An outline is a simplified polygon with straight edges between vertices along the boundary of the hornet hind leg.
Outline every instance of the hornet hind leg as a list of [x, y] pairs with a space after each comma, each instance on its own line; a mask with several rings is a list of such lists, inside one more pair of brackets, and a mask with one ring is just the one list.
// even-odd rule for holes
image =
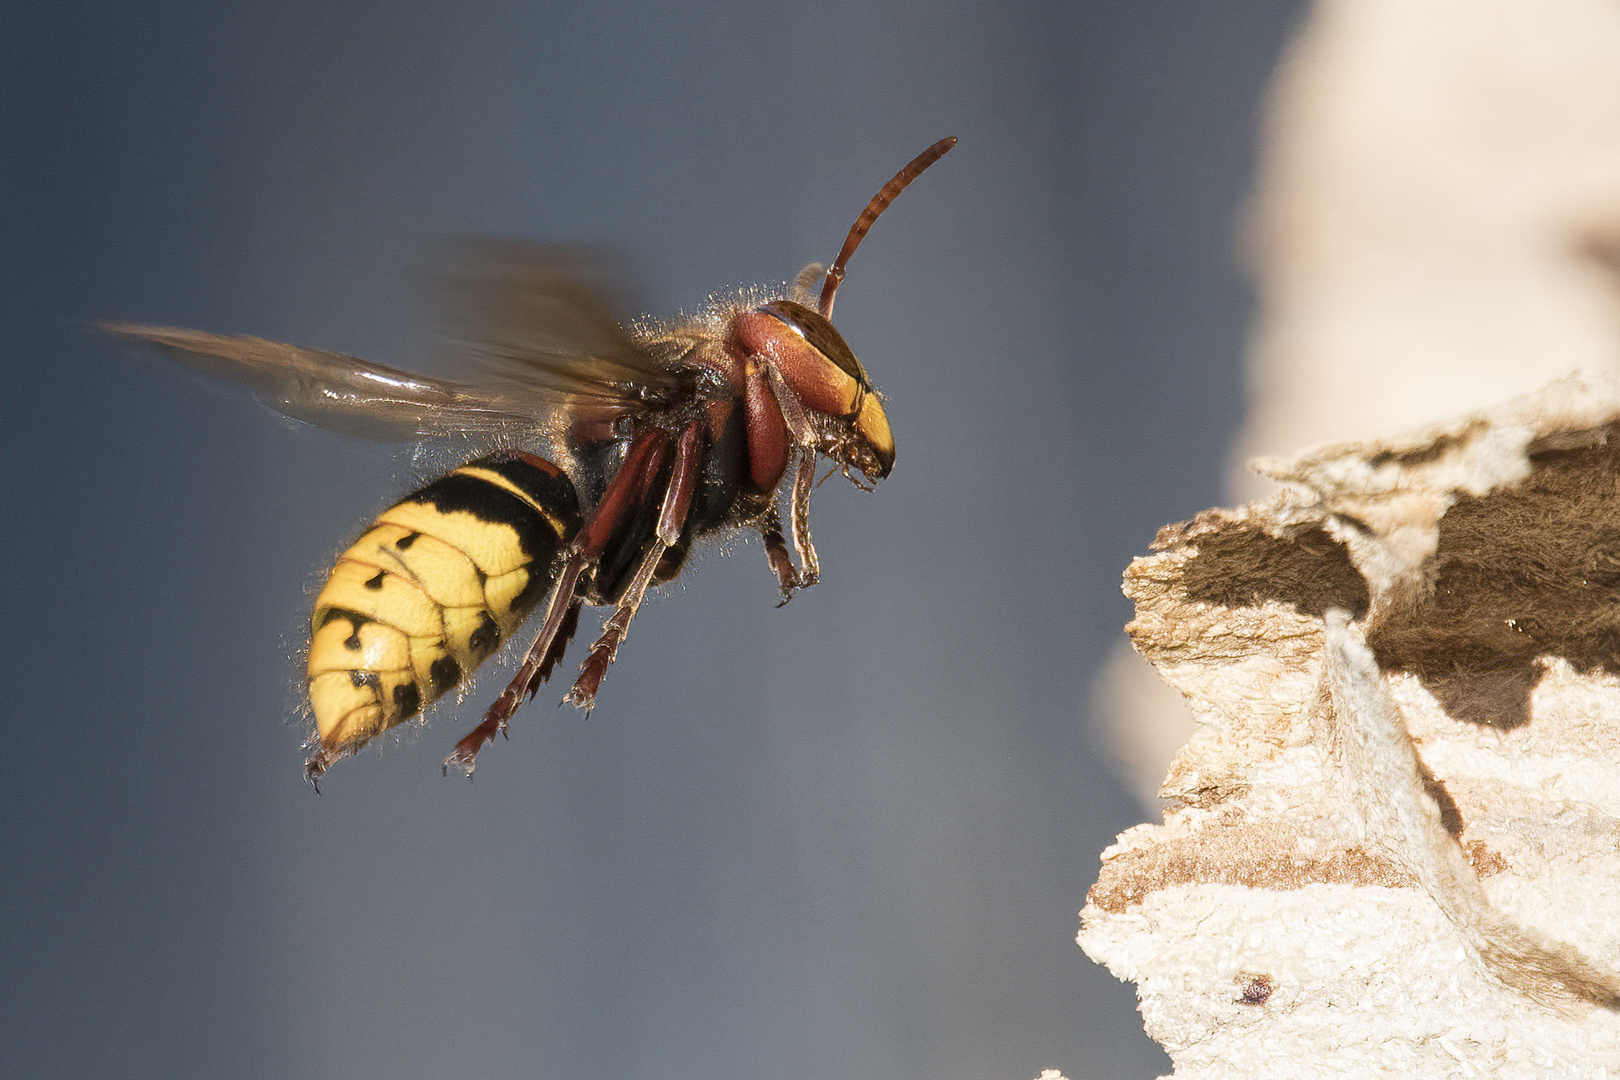
[[644, 598], [656, 570], [666, 551], [679, 542], [697, 485], [703, 447], [700, 424], [692, 421], [682, 432], [677, 443], [675, 460], [668, 485], [665, 489], [654, 538], [614, 613], [605, 623], [603, 635], [593, 646], [574, 685], [563, 700], [589, 712], [608, 667], [614, 662], [618, 647], [627, 634], [629, 624]]
[[[538, 635], [511, 682], [487, 711], [482, 722], [458, 743], [444, 765], [446, 773], [452, 764], [472, 773], [479, 750], [503, 730], [518, 707], [535, 694], [560, 659], [577, 626], [582, 600], [576, 595], [582, 573], [599, 562], [619, 523], [657, 495], [657, 482], [670, 449], [668, 433], [654, 428], [636, 439], [597, 508], [570, 545]], [[679, 541], [697, 484], [703, 448], [702, 426], [695, 421], [682, 430], [675, 448], [675, 462], [662, 493], [655, 534], [618, 606], [581, 668], [582, 672], [564, 700], [588, 710], [665, 551]]]

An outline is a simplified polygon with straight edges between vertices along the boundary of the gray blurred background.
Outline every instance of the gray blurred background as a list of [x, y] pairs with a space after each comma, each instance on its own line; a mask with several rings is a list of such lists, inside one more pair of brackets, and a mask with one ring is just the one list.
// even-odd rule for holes
[[[1143, 815], [1100, 757], [1086, 726], [1087, 686], [1129, 615], [1118, 574], [1160, 526], [1215, 503], [1243, 399], [1240, 357], [1251, 301], [1234, 256], [1260, 101], [1295, 3], [946, 3], [922, 4], [284, 4], [10, 5], [0, 17], [0, 296], [3, 305], [7, 729], [11, 766], [0, 792], [0, 1006], [5, 1073], [31, 1077], [897, 1077], [1026, 1080], [1051, 1067], [1071, 1077], [1152, 1077], [1169, 1064], [1141, 1030], [1132, 995], [1072, 944], [1099, 851]], [[709, 555], [643, 610], [588, 722], [545, 692], [482, 759], [476, 782], [440, 777], [439, 762], [507, 677], [487, 674], [464, 705], [332, 771], [318, 798], [302, 780], [296, 656], [317, 579], [368, 518], [424, 475], [409, 451], [304, 428], [85, 329], [102, 317], [253, 333], [424, 368], [434, 363], [423, 281], [433, 237], [469, 233], [615, 244], [639, 267], [642, 306], [666, 314], [728, 285], [779, 280], [834, 254], [853, 216], [894, 169], [945, 133], [963, 141], [876, 226], [839, 297], [839, 326], [890, 398], [899, 464], [874, 496], [831, 482], [815, 498], [823, 582], [780, 612], [758, 543]]]

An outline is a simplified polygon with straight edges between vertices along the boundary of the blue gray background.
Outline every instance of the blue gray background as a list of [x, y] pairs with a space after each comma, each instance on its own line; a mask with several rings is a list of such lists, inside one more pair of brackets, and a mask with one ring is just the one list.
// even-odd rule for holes
[[[6, 778], [0, 789], [0, 1021], [5, 1072], [27, 1077], [917, 1077], [1152, 1076], [1168, 1064], [1141, 1032], [1130, 989], [1087, 961], [1072, 940], [1100, 849], [1141, 815], [1087, 740], [1086, 688], [1129, 615], [1117, 576], [1158, 527], [1214, 503], [1242, 402], [1240, 354], [1251, 302], [1233, 254], [1262, 92], [1294, 3], [827, 3], [11, 4], [0, 15], [0, 290], [3, 354]], [[590, 720], [539, 700], [484, 757], [475, 783], [440, 776], [439, 762], [505, 678], [497, 674], [400, 743], [340, 764], [316, 796], [302, 780], [295, 658], [312, 591], [336, 550], [428, 468], [400, 449], [288, 425], [255, 404], [87, 331], [90, 319], [129, 319], [261, 334], [416, 367], [433, 364], [423, 273], [433, 237], [461, 232], [614, 244], [636, 261], [646, 308], [668, 313], [727, 285], [783, 278], [834, 253], [856, 211], [900, 163], [944, 133], [962, 144], [897, 203], [856, 258], [838, 305], [840, 327], [890, 398], [899, 465], [874, 496], [829, 482], [815, 500], [824, 582], [780, 612], [757, 543], [709, 556], [643, 611]]]

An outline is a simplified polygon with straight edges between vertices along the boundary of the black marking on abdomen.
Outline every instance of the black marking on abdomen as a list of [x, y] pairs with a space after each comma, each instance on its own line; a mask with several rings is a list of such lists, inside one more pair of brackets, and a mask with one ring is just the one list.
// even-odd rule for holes
[[358, 651], [363, 647], [358, 633], [362, 626], [372, 621], [369, 617], [340, 608], [330, 608], [325, 610], [320, 619], [313, 629], [317, 632], [335, 619], [345, 619], [351, 624], [351, 633], [343, 642], [344, 647], [350, 651]]
[[555, 465], [533, 455], [495, 454], [471, 462], [470, 466], [496, 472], [539, 504], [553, 510], [559, 518], [566, 520], [579, 514], [578, 498], [572, 480]]
[[494, 652], [500, 641], [500, 630], [487, 611], [481, 614], [480, 626], [469, 636], [469, 646], [477, 661], [481, 662]]
[[523, 458], [498, 455], [476, 460], [464, 468], [480, 468], [497, 473], [557, 519], [563, 526], [561, 536], [549, 518], [517, 495], [484, 478], [458, 470], [430, 484], [402, 501], [429, 504], [442, 513], [468, 512], [480, 520], [512, 528], [527, 559], [547, 567], [563, 542], [577, 530], [582, 520], [574, 486], [565, 474], [549, 472]]
[[513, 599], [510, 606], [513, 611], [526, 613], [532, 609], [551, 587], [552, 580], [548, 574], [544, 572], [545, 566], [530, 567], [528, 579], [524, 587]]
[[453, 657], [445, 656], [436, 660], [430, 665], [429, 672], [433, 699], [437, 699], [458, 683], [462, 676], [462, 669]]
[[360, 626], [373, 620], [368, 616], [345, 609], [336, 607], [325, 608], [319, 620], [312, 628], [317, 632], [336, 619], [346, 619], [357, 631]]
[[394, 688], [392, 697], [394, 702], [399, 708], [399, 715], [400, 719], [408, 718], [418, 712], [421, 706], [421, 696], [420, 691], [416, 684], [412, 682], [399, 685]]

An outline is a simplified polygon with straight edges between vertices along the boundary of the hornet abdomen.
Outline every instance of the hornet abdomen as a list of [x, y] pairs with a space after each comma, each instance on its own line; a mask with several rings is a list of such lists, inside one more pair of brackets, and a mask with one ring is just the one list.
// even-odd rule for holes
[[340, 558], [315, 603], [308, 666], [309, 693], [320, 741], [318, 756], [336, 758], [407, 719], [448, 691], [492, 654], [549, 591], [554, 581], [556, 557], [582, 524], [579, 502], [572, 482], [555, 464], [529, 454], [500, 454], [474, 460], [392, 505]]

